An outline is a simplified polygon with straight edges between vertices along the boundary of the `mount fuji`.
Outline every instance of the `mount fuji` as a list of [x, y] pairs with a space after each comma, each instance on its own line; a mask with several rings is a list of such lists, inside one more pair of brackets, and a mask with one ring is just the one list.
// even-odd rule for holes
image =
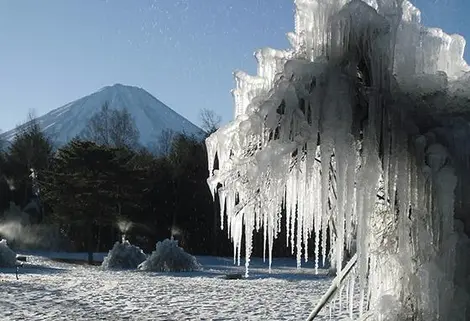
[[[181, 133], [202, 137], [204, 131], [182, 116], [174, 111], [142, 88], [118, 84], [107, 86], [96, 92], [67, 104], [35, 119], [44, 132], [53, 142], [58, 147], [65, 144], [75, 137], [84, 135], [86, 128], [91, 117], [100, 111], [103, 104], [107, 102], [110, 109], [119, 109], [126, 108], [132, 116], [140, 134], [139, 143], [143, 146], [147, 147], [158, 141], [159, 136], [163, 130], [170, 130], [176, 133]], [[12, 142], [17, 131], [29, 124], [27, 123], [16, 128], [1, 134], [0, 140]]]

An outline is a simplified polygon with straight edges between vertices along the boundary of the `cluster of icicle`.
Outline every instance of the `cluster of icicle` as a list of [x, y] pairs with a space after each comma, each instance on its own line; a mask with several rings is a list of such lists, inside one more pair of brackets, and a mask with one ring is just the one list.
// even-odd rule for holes
[[[456, 151], [457, 134], [450, 130], [436, 130], [416, 122], [417, 102], [424, 94], [445, 91], [445, 97], [464, 93], [470, 69], [463, 59], [465, 40], [457, 35], [450, 36], [437, 29], [424, 28], [420, 23], [420, 11], [407, 1], [391, 0], [296, 0], [295, 32], [287, 34], [293, 49], [287, 50], [262, 49], [255, 54], [259, 64], [256, 76], [235, 72], [236, 86], [233, 92], [235, 103], [235, 119], [207, 139], [210, 176], [208, 182], [214, 196], [218, 194], [221, 212], [221, 228], [226, 224], [234, 246], [234, 259], [240, 264], [243, 233], [247, 274], [252, 250], [253, 233], [258, 230], [264, 234], [264, 254], [268, 253], [270, 266], [273, 243], [281, 229], [281, 215], [286, 215], [288, 244], [297, 256], [298, 264], [309, 259], [308, 239], [314, 237], [313, 261], [317, 269], [325, 263], [328, 238], [334, 255], [331, 259], [339, 271], [344, 264], [344, 252], [357, 249], [358, 263], [353, 275], [342, 287], [349, 293], [354, 292], [354, 279], [358, 279], [361, 301], [357, 310], [361, 316], [366, 309], [378, 320], [465, 320], [465, 302], [454, 284], [459, 236], [454, 230], [454, 208], [458, 205], [465, 210], [464, 194], [469, 188], [457, 179], [456, 170], [469, 169], [468, 154], [463, 155], [461, 164], [450, 156]], [[354, 302], [348, 299], [352, 319]], [[423, 108], [423, 114], [432, 118], [432, 113]], [[470, 138], [470, 128], [465, 134]]]

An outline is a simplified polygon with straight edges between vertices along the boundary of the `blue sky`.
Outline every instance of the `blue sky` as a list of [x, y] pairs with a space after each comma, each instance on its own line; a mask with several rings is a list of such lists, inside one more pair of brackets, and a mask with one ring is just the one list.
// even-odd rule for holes
[[[232, 118], [233, 103], [230, 91], [233, 86], [232, 72], [238, 68], [254, 74], [256, 67], [253, 51], [262, 47], [287, 48], [288, 44], [284, 34], [293, 30], [293, 0], [68, 0], [0, 0], [0, 129], [8, 130], [25, 120], [29, 110], [34, 109], [36, 115], [40, 115], [108, 85], [120, 83], [142, 87], [172, 108], [195, 123], [199, 125], [199, 111], [203, 108], [212, 109], [222, 116], [225, 122]], [[415, 0], [415, 4], [422, 9], [424, 24], [441, 27], [449, 33], [457, 32], [470, 39], [470, 25], [467, 16], [470, 11], [470, 0]], [[470, 48], [465, 57], [470, 60]]]

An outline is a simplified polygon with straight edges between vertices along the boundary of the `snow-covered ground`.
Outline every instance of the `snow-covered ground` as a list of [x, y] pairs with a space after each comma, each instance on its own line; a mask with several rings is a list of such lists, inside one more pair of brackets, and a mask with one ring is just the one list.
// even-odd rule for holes
[[[268, 273], [267, 265], [255, 258], [250, 271], [250, 279], [229, 280], [224, 277], [231, 273], [244, 273], [244, 267], [233, 266], [231, 259], [212, 257], [196, 257], [203, 267], [203, 271], [187, 273], [156, 273], [137, 271], [108, 271], [95, 266], [57, 262], [49, 259], [65, 257], [60, 253], [50, 253], [42, 256], [28, 256], [25, 265], [19, 271], [19, 281], [16, 278], [14, 269], [0, 269], [0, 320], [185, 320], [302, 320], [306, 318], [317, 301], [330, 285], [331, 278], [326, 277], [324, 271], [319, 275], [315, 275], [313, 268], [303, 268], [297, 271], [295, 260], [285, 259], [274, 260], [272, 274]], [[85, 258], [86, 254], [75, 254], [66, 256], [70, 258]], [[95, 255], [96, 259], [102, 259], [103, 254]], [[325, 316], [317, 320], [327, 320]]]

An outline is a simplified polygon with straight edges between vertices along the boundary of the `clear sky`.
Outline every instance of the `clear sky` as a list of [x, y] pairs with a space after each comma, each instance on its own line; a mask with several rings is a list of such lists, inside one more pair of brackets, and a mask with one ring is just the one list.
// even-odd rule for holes
[[[232, 72], [238, 68], [254, 74], [256, 67], [253, 51], [262, 47], [287, 48], [288, 44], [284, 34], [293, 30], [293, 0], [40, 0], [0, 0], [0, 130], [8, 130], [25, 120], [29, 110], [35, 109], [36, 115], [40, 115], [108, 85], [119, 83], [142, 87], [173, 109], [198, 125], [200, 108], [209, 108], [221, 115], [225, 122], [232, 119], [233, 102], [230, 91], [233, 86]], [[441, 27], [449, 33], [459, 33], [470, 39], [470, 23], [467, 17], [470, 12], [470, 0], [414, 0], [415, 4], [422, 9], [424, 24]], [[465, 57], [470, 60], [469, 51]]]

